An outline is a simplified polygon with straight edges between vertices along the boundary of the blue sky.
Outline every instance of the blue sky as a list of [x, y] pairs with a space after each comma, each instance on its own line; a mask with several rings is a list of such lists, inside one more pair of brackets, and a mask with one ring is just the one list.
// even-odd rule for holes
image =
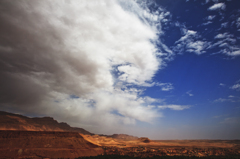
[[73, 126], [81, 127], [94, 133], [104, 134], [123, 133], [140, 136], [147, 136], [153, 139], [239, 139], [240, 129], [240, 9], [240, 2], [236, 0], [151, 0], [80, 1], [74, 0], [66, 1], [50, 0], [40, 1], [30, 1], [20, 0], [14, 3], [10, 1], [0, 1], [0, 60], [1, 74], [0, 85], [0, 109], [29, 116], [51, 116], [60, 121], [66, 122]]
[[[177, 132], [183, 127], [189, 127], [191, 129], [181, 130], [189, 136], [174, 134], [180, 138], [225, 138], [230, 139], [239, 138], [240, 108], [240, 102], [239, 81], [240, 77], [239, 70], [240, 66], [239, 51], [239, 47], [240, 33], [238, 21], [240, 13], [239, 7], [240, 3], [237, 1], [210, 1], [199, 1], [195, 0], [183, 1], [166, 1], [163, 0], [154, 2], [154, 7], [150, 8], [152, 11], [159, 10], [158, 6], [165, 9], [161, 12], [169, 13], [166, 17], [166, 22], [162, 24], [162, 34], [159, 38], [172, 52], [171, 58], [162, 69], [159, 69], [153, 79], [154, 82], [164, 83], [169, 88], [154, 86], [147, 89], [142, 96], [149, 96], [153, 98], [157, 98], [163, 100], [160, 104], [163, 110], [160, 109], [165, 116], [158, 121], [165, 124], [161, 125], [163, 128], [168, 127], [174, 128]], [[196, 127], [201, 130], [204, 135], [200, 135], [192, 130]], [[154, 103], [156, 107], [159, 107], [159, 103]], [[194, 32], [190, 37], [188, 32]], [[191, 44], [197, 44], [191, 48]], [[224, 133], [216, 133], [220, 131], [224, 131]], [[171, 109], [170, 105], [175, 105]], [[184, 36], [187, 39], [182, 40]], [[160, 47], [161, 51], [165, 50]]]
[[[157, 3], [170, 12], [172, 16], [173, 21], [169, 22], [177, 21], [186, 28], [197, 32], [200, 38], [198, 39], [210, 44], [203, 50], [205, 53], [198, 55], [198, 52], [189, 52], [185, 49], [175, 56], [173, 60], [169, 62], [164, 70], [159, 70], [155, 77], [156, 81], [168, 82], [173, 83], [174, 89], [167, 92], [162, 92], [155, 88], [149, 89], [146, 93], [152, 94], [156, 98], [161, 97], [165, 97], [167, 103], [186, 105], [191, 105], [187, 113], [182, 113], [185, 115], [175, 114], [170, 120], [176, 120], [183, 125], [186, 124], [193, 125], [197, 124], [204, 129], [204, 125], [227, 127], [227, 123], [231, 127], [239, 127], [240, 118], [239, 99], [239, 88], [232, 89], [239, 83], [240, 76], [239, 72], [240, 62], [239, 56], [229, 56], [232, 47], [239, 48], [239, 28], [236, 22], [239, 16], [239, 1], [193, 1], [180, 1], [176, 2], [168, 1], [157, 1]], [[166, 32], [163, 38], [167, 46], [174, 48], [176, 43], [174, 42], [181, 38], [181, 27], [166, 25]], [[220, 39], [216, 38], [219, 35], [231, 35], [232, 39], [232, 42], [225, 37]], [[213, 46], [213, 45], [219, 42], [220, 43], [225, 43], [225, 47]], [[235, 133], [234, 133], [234, 129], [230, 128], [229, 130], [239, 138], [238, 134], [239, 130]], [[225, 7], [211, 10], [215, 6], [219, 5], [220, 4]], [[227, 25], [223, 27], [224, 23]], [[226, 48], [227, 53], [224, 52]], [[210, 20], [213, 16], [214, 18]]]

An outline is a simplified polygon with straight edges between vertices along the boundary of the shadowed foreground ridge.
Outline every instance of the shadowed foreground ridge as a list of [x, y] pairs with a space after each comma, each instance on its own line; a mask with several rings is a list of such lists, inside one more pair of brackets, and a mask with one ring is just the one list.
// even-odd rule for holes
[[47, 157], [48, 158], [75, 158], [83, 156], [94, 156], [99, 155], [103, 153], [103, 149], [102, 148], [87, 141], [77, 132], [48, 132], [38, 131], [40, 132], [34, 131], [0, 131], [0, 158], [39, 158], [37, 157], [43, 158]]

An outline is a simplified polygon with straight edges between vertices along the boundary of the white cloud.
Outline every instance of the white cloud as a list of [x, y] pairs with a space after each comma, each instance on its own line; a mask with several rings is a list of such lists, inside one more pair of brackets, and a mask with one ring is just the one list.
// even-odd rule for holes
[[221, 28], [227, 28], [228, 26], [228, 22], [225, 22], [221, 24]]
[[232, 96], [234, 95], [229, 95], [228, 98], [219, 98], [213, 101], [216, 102], [239, 102], [240, 100], [240, 98], [238, 97]]
[[240, 54], [240, 47], [229, 44], [225, 44], [225, 49], [222, 50], [222, 53], [227, 54], [229, 56], [239, 56]]
[[171, 83], [158, 83], [155, 85], [161, 87], [161, 90], [164, 91], [169, 91], [174, 89], [173, 84]]
[[184, 31], [185, 33], [186, 34], [177, 41], [175, 43], [183, 42], [188, 40], [188, 39], [192, 37], [196, 37], [197, 36], [197, 32], [192, 30], [188, 30]]
[[236, 24], [237, 28], [240, 28], [240, 17], [238, 17], [237, 21], [236, 19]]
[[218, 84], [221, 86], [225, 86], [226, 85], [222, 83]]
[[186, 94], [188, 94], [190, 96], [195, 96], [191, 93], [191, 89], [190, 91], [187, 91]]
[[215, 102], [221, 102], [232, 101], [229, 99], [220, 98], [215, 100], [213, 101]]
[[229, 88], [235, 90], [240, 91], [240, 84], [236, 84], [232, 86]]
[[153, 103], [161, 103], [165, 100], [163, 99], [158, 99], [152, 98], [148, 96], [142, 98], [146, 104], [150, 104], [149, 105]]
[[168, 109], [166, 108], [173, 110], [179, 110], [177, 111], [181, 110], [188, 109], [192, 106], [184, 105], [164, 105], [162, 106], [158, 106], [159, 109]]
[[213, 116], [213, 118], [222, 118], [230, 115], [228, 114], [225, 114], [221, 115]]
[[205, 25], [205, 26], [210, 24], [214, 22], [211, 21], [217, 16], [213, 15], [210, 15], [203, 20], [207, 20], [208, 21], [200, 25]]
[[224, 34], [219, 34], [214, 37], [216, 39], [230, 38], [234, 36], [228, 33], [222, 33]]
[[214, 15], [210, 15], [206, 18], [209, 20], [213, 20], [216, 16]]
[[227, 117], [229, 118], [225, 118], [224, 121], [220, 122], [223, 124], [236, 124], [240, 125], [240, 117]]
[[239, 56], [240, 54], [240, 49], [235, 51], [234, 51], [229, 54], [229, 55], [234, 56]]
[[229, 34], [228, 32], [224, 32], [226, 33], [221, 33], [217, 34], [214, 38], [218, 41], [211, 45], [212, 48], [217, 46], [217, 47], [221, 48], [220, 49], [219, 53], [221, 53], [225, 54], [229, 56], [239, 56], [240, 54], [240, 49], [238, 45], [236, 45], [237, 41], [237, 37], [236, 39], [233, 34]]
[[217, 3], [208, 8], [208, 10], [220, 10], [218, 9], [224, 10], [226, 7], [225, 3]]
[[186, 45], [188, 53], [189, 52], [193, 52], [199, 55], [205, 53], [204, 49], [208, 46], [207, 42], [201, 41], [197, 41], [193, 42], [190, 42]]
[[240, 54], [240, 48], [236, 46], [230, 46], [232, 45], [227, 42], [224, 41], [226, 40], [221, 40], [223, 41], [220, 41], [212, 45], [213, 46], [219, 45], [217, 46], [221, 47], [221, 50], [218, 52], [229, 56], [236, 57], [234, 56], [239, 56]]
[[212, 23], [212, 21], [208, 21], [208, 22], [201, 24], [204, 25], [208, 25]]
[[219, 47], [225, 48], [230, 46], [229, 45], [229, 44], [225, 42], [221, 42], [219, 45]]
[[185, 35], [180, 38], [180, 39], [175, 42], [176, 45], [173, 50], [177, 52], [182, 53], [185, 51], [190, 52], [192, 52], [199, 55], [204, 53], [206, 52], [205, 50], [209, 45], [209, 43], [205, 41], [198, 40], [199, 38], [199, 36], [196, 31], [183, 29]]
[[[85, 0], [79, 1], [61, 1], [57, 0], [45, 1], [23, 1], [19, 0], [15, 2], [9, 1], [2, 2], [7, 9], [0, 11], [0, 20], [6, 22], [6, 26], [1, 32], [2, 37], [14, 37], [8, 46], [0, 46], [0, 51], [11, 52], [11, 54], [0, 54], [0, 59], [6, 61], [6, 65], [1, 63], [1, 68], [4, 68], [6, 73], [1, 73], [1, 77], [0, 81], [1, 85], [0, 95], [3, 94], [7, 98], [1, 98], [0, 101], [10, 109], [25, 113], [41, 114], [52, 116], [61, 121], [65, 121], [76, 126], [80, 124], [93, 126], [91, 130], [99, 131], [96, 125], [105, 127], [120, 124], [134, 124], [136, 120], [144, 122], [150, 122], [160, 115], [152, 109], [146, 106], [152, 102], [160, 102], [156, 99], [139, 97], [142, 90], [137, 86], [153, 86], [152, 80], [157, 70], [164, 64], [163, 59], [157, 58], [158, 50], [155, 45], [156, 43], [161, 44], [158, 40], [161, 33], [161, 19], [160, 6], [158, 12], [152, 13], [148, 10], [148, 4], [143, 3], [140, 5], [134, 1], [110, 1], [106, 0], [92, 1]], [[172, 84], [162, 85], [162, 90], [167, 91], [173, 89]], [[69, 98], [69, 95], [74, 95], [80, 98]], [[23, 35], [27, 37], [22, 40]], [[31, 100], [24, 100], [27, 98]]]

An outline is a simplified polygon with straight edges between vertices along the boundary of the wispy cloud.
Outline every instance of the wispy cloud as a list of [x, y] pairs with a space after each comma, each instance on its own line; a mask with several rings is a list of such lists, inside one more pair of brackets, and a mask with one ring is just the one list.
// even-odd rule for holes
[[210, 0], [205, 0], [205, 4], [209, 3]]
[[205, 50], [209, 45], [209, 43], [205, 41], [199, 40], [198, 39], [200, 38], [196, 31], [183, 29], [185, 33], [184, 34], [180, 39], [175, 42], [176, 46], [172, 49], [176, 52], [183, 53], [185, 51], [195, 53], [199, 55], [204, 53], [206, 52]]
[[220, 118], [221, 118], [229, 116], [229, 114], [223, 114], [225, 115], [221, 115], [213, 116], [213, 118], [217, 118], [215, 119]]
[[186, 45], [188, 53], [189, 52], [193, 52], [199, 55], [204, 53], [207, 51], [203, 50], [208, 46], [207, 42], [201, 41], [194, 41], [196, 42], [191, 42]]
[[240, 91], [240, 84], [236, 84], [232, 86], [229, 88], [235, 90]]
[[240, 17], [238, 17], [236, 21], [236, 24], [237, 28], [240, 28]]
[[233, 101], [231, 99], [219, 98], [213, 101], [216, 102], [220, 102]]
[[153, 104], [154, 103], [161, 103], [165, 101], [164, 99], [158, 99], [152, 98], [148, 96], [144, 96], [146, 97], [141, 98], [145, 101], [143, 102], [149, 105]]
[[191, 89], [190, 91], [187, 91], [186, 94], [188, 94], [190, 96], [195, 96], [191, 93]]
[[240, 91], [240, 80], [236, 81], [234, 85], [228, 88], [238, 91]]
[[172, 110], [176, 110], [180, 111], [181, 110], [188, 109], [192, 106], [184, 105], [164, 105], [162, 106], [158, 106], [159, 109], [167, 109], [167, 108]]
[[162, 91], [169, 91], [174, 89], [173, 84], [171, 83], [158, 83], [155, 85], [160, 87]]
[[228, 33], [225, 33], [221, 34], [221, 33], [217, 35], [216, 34], [215, 39], [231, 38], [234, 36]]
[[206, 18], [209, 20], [213, 20], [216, 16], [214, 15], [210, 15]]
[[234, 35], [227, 32], [223, 33], [219, 33], [213, 38], [217, 40], [217, 42], [213, 43], [211, 47], [213, 48], [215, 47], [217, 47], [221, 50], [218, 52], [225, 54], [229, 56], [239, 56], [240, 54], [240, 46], [237, 45], [237, 39]]
[[220, 83], [219, 85], [224, 87], [225, 85], [226, 84]]
[[196, 31], [183, 29], [183, 30], [185, 33], [185, 35], [183, 36], [177, 41], [175, 43], [183, 42], [186, 41], [192, 37], [196, 37], [197, 36], [197, 32]]
[[226, 7], [225, 3], [217, 3], [208, 8], [208, 10], [220, 10], [218, 9], [224, 10]]
[[206, 25], [204, 26], [211, 24], [212, 22], [213, 21], [209, 21], [204, 23], [201, 25]]
[[240, 117], [227, 117], [229, 118], [225, 118], [224, 121], [220, 122], [223, 124], [236, 124], [240, 125]]
[[221, 24], [221, 28], [219, 29], [226, 28], [228, 27], [228, 22], [224, 22]]
[[212, 20], [217, 16], [213, 15], [210, 15], [203, 20], [207, 20], [208, 21], [200, 25], [205, 26], [213, 23]]
[[240, 98], [236, 96], [230, 95], [228, 97], [224, 98], [219, 98], [213, 101], [216, 102], [240, 102]]
[[231, 56], [240, 56], [240, 48], [237, 48], [237, 50], [230, 53]]

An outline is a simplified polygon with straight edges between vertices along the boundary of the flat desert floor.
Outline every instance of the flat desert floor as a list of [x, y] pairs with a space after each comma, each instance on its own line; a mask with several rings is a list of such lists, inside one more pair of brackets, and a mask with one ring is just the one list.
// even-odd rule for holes
[[187, 147], [206, 148], [240, 148], [240, 140], [150, 140], [147, 138], [141, 138], [137, 140], [132, 140], [116, 139], [103, 136], [93, 135], [95, 136], [86, 135], [82, 135], [86, 140], [100, 146], [115, 146], [120, 148], [125, 147], [145, 146], [148, 147]]
[[121, 138], [121, 139], [98, 135], [85, 135], [75, 132], [50, 132], [28, 131], [0, 131], [0, 158], [75, 158], [87, 156], [110, 155], [123, 155], [135, 157], [171, 156], [196, 156], [200, 157], [211, 156], [240, 156], [240, 140], [151, 140], [145, 137], [129, 140], [125, 138]]

